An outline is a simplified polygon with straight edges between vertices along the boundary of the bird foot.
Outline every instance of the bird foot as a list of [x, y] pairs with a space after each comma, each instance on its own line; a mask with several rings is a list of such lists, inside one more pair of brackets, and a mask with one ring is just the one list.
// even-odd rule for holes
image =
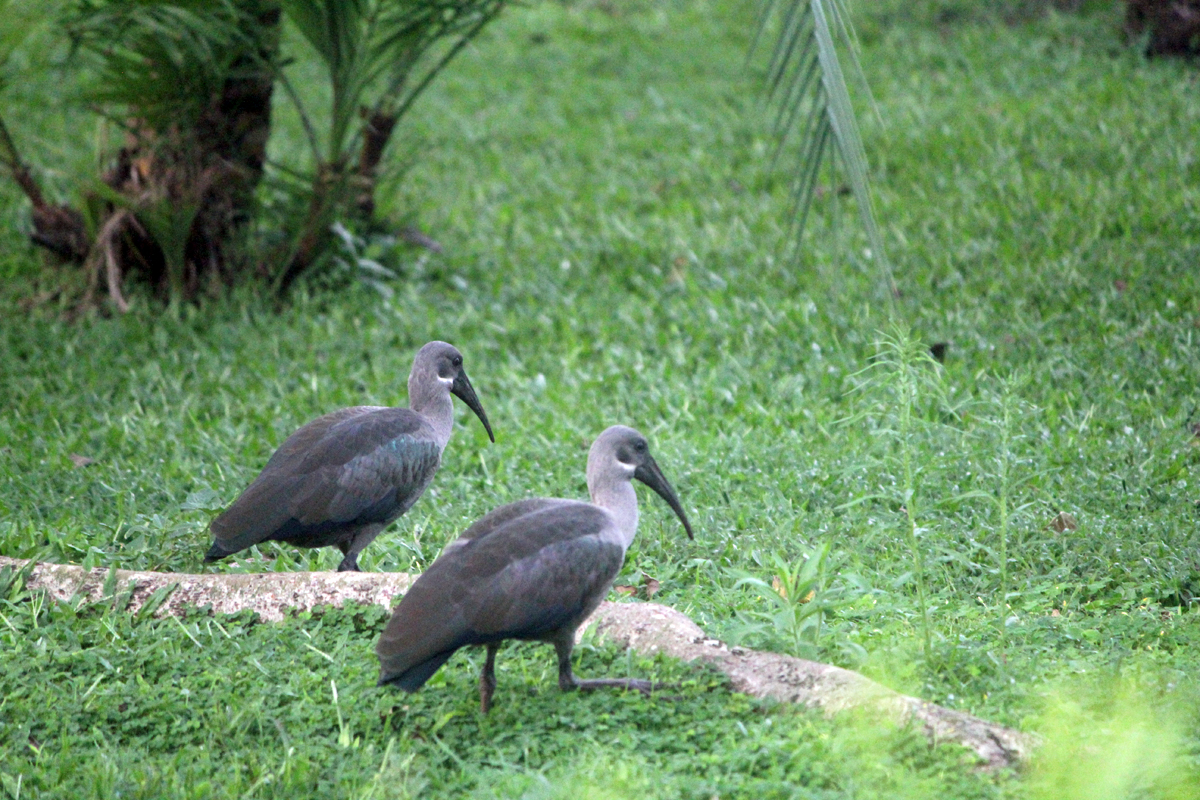
[[337, 572], [361, 572], [361, 570], [357, 563], [357, 559], [349, 560], [344, 558], [337, 568]]
[[584, 691], [591, 691], [606, 688], [615, 688], [629, 690], [635, 690], [647, 695], [654, 691], [671, 688], [670, 684], [659, 683], [638, 679], [591, 679], [589, 680], [576, 680], [572, 688]]

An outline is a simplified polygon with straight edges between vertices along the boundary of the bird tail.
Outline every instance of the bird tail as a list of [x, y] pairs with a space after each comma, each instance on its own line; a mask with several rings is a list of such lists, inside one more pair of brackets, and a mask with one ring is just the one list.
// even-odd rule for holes
[[457, 648], [455, 648], [434, 656], [397, 674], [387, 674], [385, 666], [381, 670], [381, 675], [377, 685], [393, 684], [409, 693], [414, 692], [421, 688], [432, 676], [453, 654]]
[[204, 563], [210, 563], [222, 559], [238, 551], [227, 550], [215, 539], [212, 545], [204, 557]]

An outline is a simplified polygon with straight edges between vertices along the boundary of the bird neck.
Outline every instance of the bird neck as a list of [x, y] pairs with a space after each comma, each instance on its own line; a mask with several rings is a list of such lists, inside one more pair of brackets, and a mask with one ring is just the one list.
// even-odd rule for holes
[[409, 408], [428, 422], [434, 430], [435, 440], [440, 450], [444, 451], [453, 430], [453, 402], [447, 387], [434, 376], [427, 377], [419, 376], [414, 372], [409, 381]]
[[623, 477], [617, 480], [605, 480], [589, 481], [589, 490], [593, 504], [605, 509], [616, 519], [617, 531], [624, 549], [628, 549], [636, 534], [638, 522], [638, 509], [636, 493], [632, 484], [627, 478]]

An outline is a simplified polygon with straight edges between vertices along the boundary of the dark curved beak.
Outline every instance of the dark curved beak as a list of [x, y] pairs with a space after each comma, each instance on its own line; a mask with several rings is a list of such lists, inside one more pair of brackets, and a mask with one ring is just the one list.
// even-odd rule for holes
[[694, 540], [693, 532], [675, 492], [652, 457], [647, 455], [645, 463], [635, 468], [634, 477], [648, 486], [664, 499], [680, 519], [689, 538]]
[[475, 413], [482, 423], [492, 443], [496, 442], [487, 417], [464, 370], [461, 368], [450, 389], [451, 393], [460, 399]]

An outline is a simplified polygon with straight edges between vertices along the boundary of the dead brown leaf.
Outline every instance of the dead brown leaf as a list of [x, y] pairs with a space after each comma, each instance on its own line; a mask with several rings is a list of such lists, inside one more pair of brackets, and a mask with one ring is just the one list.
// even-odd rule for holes
[[[778, 576], [774, 576], [772, 580], [772, 588], [782, 599], [787, 599], [788, 595], [787, 587]], [[801, 604], [810, 602], [815, 596], [815, 590], [810, 590], [800, 601]]]
[[82, 468], [94, 463], [94, 459], [76, 453], [72, 453], [67, 456], [76, 468]]
[[827, 195], [832, 193], [841, 196], [848, 196], [852, 191], [850, 186], [846, 184], [841, 184], [835, 188], [823, 185], [818, 185], [814, 191], [815, 196], [818, 200], [822, 199]]
[[679, 180], [675, 178], [666, 178], [655, 185], [653, 191], [660, 196], [667, 192], [679, 184]]
[[1059, 512], [1052, 520], [1049, 524], [1050, 528], [1057, 532], [1062, 533], [1066, 531], [1074, 531], [1078, 529], [1078, 522], [1072, 515], [1066, 512]]
[[660, 589], [660, 582], [656, 579], [644, 572], [641, 572], [638, 585], [618, 585], [613, 587], [618, 595], [633, 597], [639, 597], [647, 600], [653, 597]]

